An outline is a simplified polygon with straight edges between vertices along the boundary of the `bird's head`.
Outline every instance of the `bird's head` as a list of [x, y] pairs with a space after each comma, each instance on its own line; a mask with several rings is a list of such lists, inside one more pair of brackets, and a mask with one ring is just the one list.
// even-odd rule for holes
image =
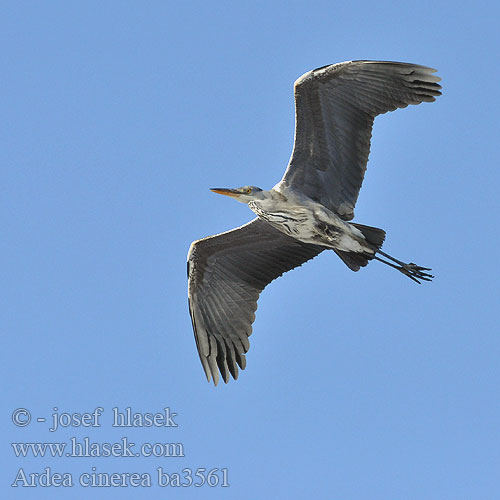
[[211, 191], [220, 194], [232, 197], [239, 201], [243, 203], [248, 203], [254, 200], [260, 200], [265, 199], [265, 192], [260, 188], [253, 186], [246, 186], [234, 189], [224, 188], [211, 188]]

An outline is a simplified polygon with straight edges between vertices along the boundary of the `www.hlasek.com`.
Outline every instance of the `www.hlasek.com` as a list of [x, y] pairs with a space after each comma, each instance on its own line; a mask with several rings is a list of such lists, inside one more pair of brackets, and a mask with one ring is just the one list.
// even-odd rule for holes
[[[79, 474], [56, 471], [51, 467], [45, 467], [40, 471], [32, 472], [23, 467], [19, 468], [11, 485], [13, 487], [149, 487], [155, 485], [161, 487], [187, 487], [191, 486], [228, 487], [228, 468], [187, 467], [174, 471], [162, 466], [156, 468], [154, 472], [110, 472], [98, 471], [95, 466]], [[14, 454], [17, 459], [44, 459], [123, 457], [152, 457], [158, 459], [177, 459], [185, 457], [184, 445], [180, 442], [151, 442], [135, 443], [125, 436], [115, 442], [97, 442], [88, 437], [78, 437], [74, 436], [63, 442], [19, 442], [11, 443]], [[158, 413], [147, 413], [135, 412], [129, 407], [122, 411], [117, 408], [112, 409], [111, 427], [179, 427], [174, 419], [178, 416], [168, 408]], [[57, 432], [60, 428], [74, 427], [101, 427], [104, 411], [103, 407], [97, 407], [93, 412], [81, 413], [60, 412], [56, 406], [52, 415], [49, 432]], [[12, 420], [16, 427], [25, 427], [32, 422], [32, 413], [24, 408], [13, 411]], [[35, 422], [44, 423], [47, 419], [38, 416]]]
[[96, 442], [92, 442], [89, 437], [85, 437], [79, 441], [76, 437], [70, 437], [69, 443], [65, 442], [39, 443], [28, 442], [20, 443], [11, 443], [14, 453], [16, 457], [66, 457], [70, 458], [111, 457], [185, 457], [183, 444], [181, 442], [175, 443], [144, 443], [137, 445], [126, 437], [121, 438], [120, 442], [110, 443], [106, 442], [102, 443]]

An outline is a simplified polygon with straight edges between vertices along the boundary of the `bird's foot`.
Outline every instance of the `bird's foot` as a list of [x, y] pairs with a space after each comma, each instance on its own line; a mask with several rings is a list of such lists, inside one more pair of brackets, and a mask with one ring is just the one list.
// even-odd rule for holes
[[420, 285], [422, 282], [418, 280], [427, 281], [431, 281], [434, 276], [424, 271], [429, 271], [432, 269], [419, 266], [414, 263], [405, 263], [393, 257], [379, 249], [376, 252], [391, 260], [390, 261], [382, 259], [377, 256], [372, 257], [377, 260], [396, 269]]
[[407, 264], [403, 263], [395, 268], [407, 276], [418, 284], [422, 284], [420, 280], [427, 281], [431, 281], [434, 276], [424, 271], [429, 271], [432, 269], [419, 266], [414, 263]]

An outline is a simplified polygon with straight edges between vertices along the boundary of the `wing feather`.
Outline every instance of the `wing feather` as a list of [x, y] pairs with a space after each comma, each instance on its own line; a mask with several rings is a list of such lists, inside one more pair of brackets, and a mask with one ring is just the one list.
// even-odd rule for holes
[[213, 380], [217, 385], [220, 375], [226, 383], [231, 375], [235, 380], [238, 376], [238, 367], [243, 370], [246, 365], [245, 354], [249, 348], [249, 337], [251, 333], [259, 294], [271, 281], [319, 254], [324, 248], [320, 246], [303, 243], [280, 232], [261, 219], [255, 219], [249, 223], [230, 231], [193, 242], [188, 255], [188, 292], [189, 306], [198, 352], [208, 381]]
[[351, 220], [354, 216], [354, 209], [363, 180], [368, 160], [374, 118], [378, 115], [414, 104], [434, 101], [441, 93], [440, 78], [432, 74], [437, 70], [415, 64], [375, 61], [350, 61], [324, 67], [308, 72], [295, 82], [296, 123], [294, 149], [284, 177], [276, 187], [291, 188], [334, 211], [345, 220]]

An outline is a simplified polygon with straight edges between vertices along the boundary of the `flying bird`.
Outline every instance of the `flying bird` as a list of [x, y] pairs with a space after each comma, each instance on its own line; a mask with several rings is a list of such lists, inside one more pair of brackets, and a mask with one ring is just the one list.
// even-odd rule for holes
[[244, 369], [259, 294], [271, 281], [329, 249], [333, 250], [351, 270], [357, 271], [375, 259], [396, 269], [417, 283], [432, 280], [430, 269], [396, 259], [381, 250], [385, 237], [385, 230], [351, 222], [368, 161], [372, 128], [375, 116], [410, 105], [434, 101], [441, 88], [434, 69], [414, 64], [376, 61], [350, 61], [322, 67], [305, 73], [294, 84], [295, 106], [295, 138], [292, 154], [283, 178], [270, 191], [247, 185], [236, 189], [212, 188], [213, 192], [231, 197], [245, 204], [257, 215], [251, 222], [226, 232], [194, 241], [188, 252], [188, 301], [197, 348], [206, 377], [217, 385], [220, 375], [227, 384], [230, 376], [238, 378], [238, 368]]

